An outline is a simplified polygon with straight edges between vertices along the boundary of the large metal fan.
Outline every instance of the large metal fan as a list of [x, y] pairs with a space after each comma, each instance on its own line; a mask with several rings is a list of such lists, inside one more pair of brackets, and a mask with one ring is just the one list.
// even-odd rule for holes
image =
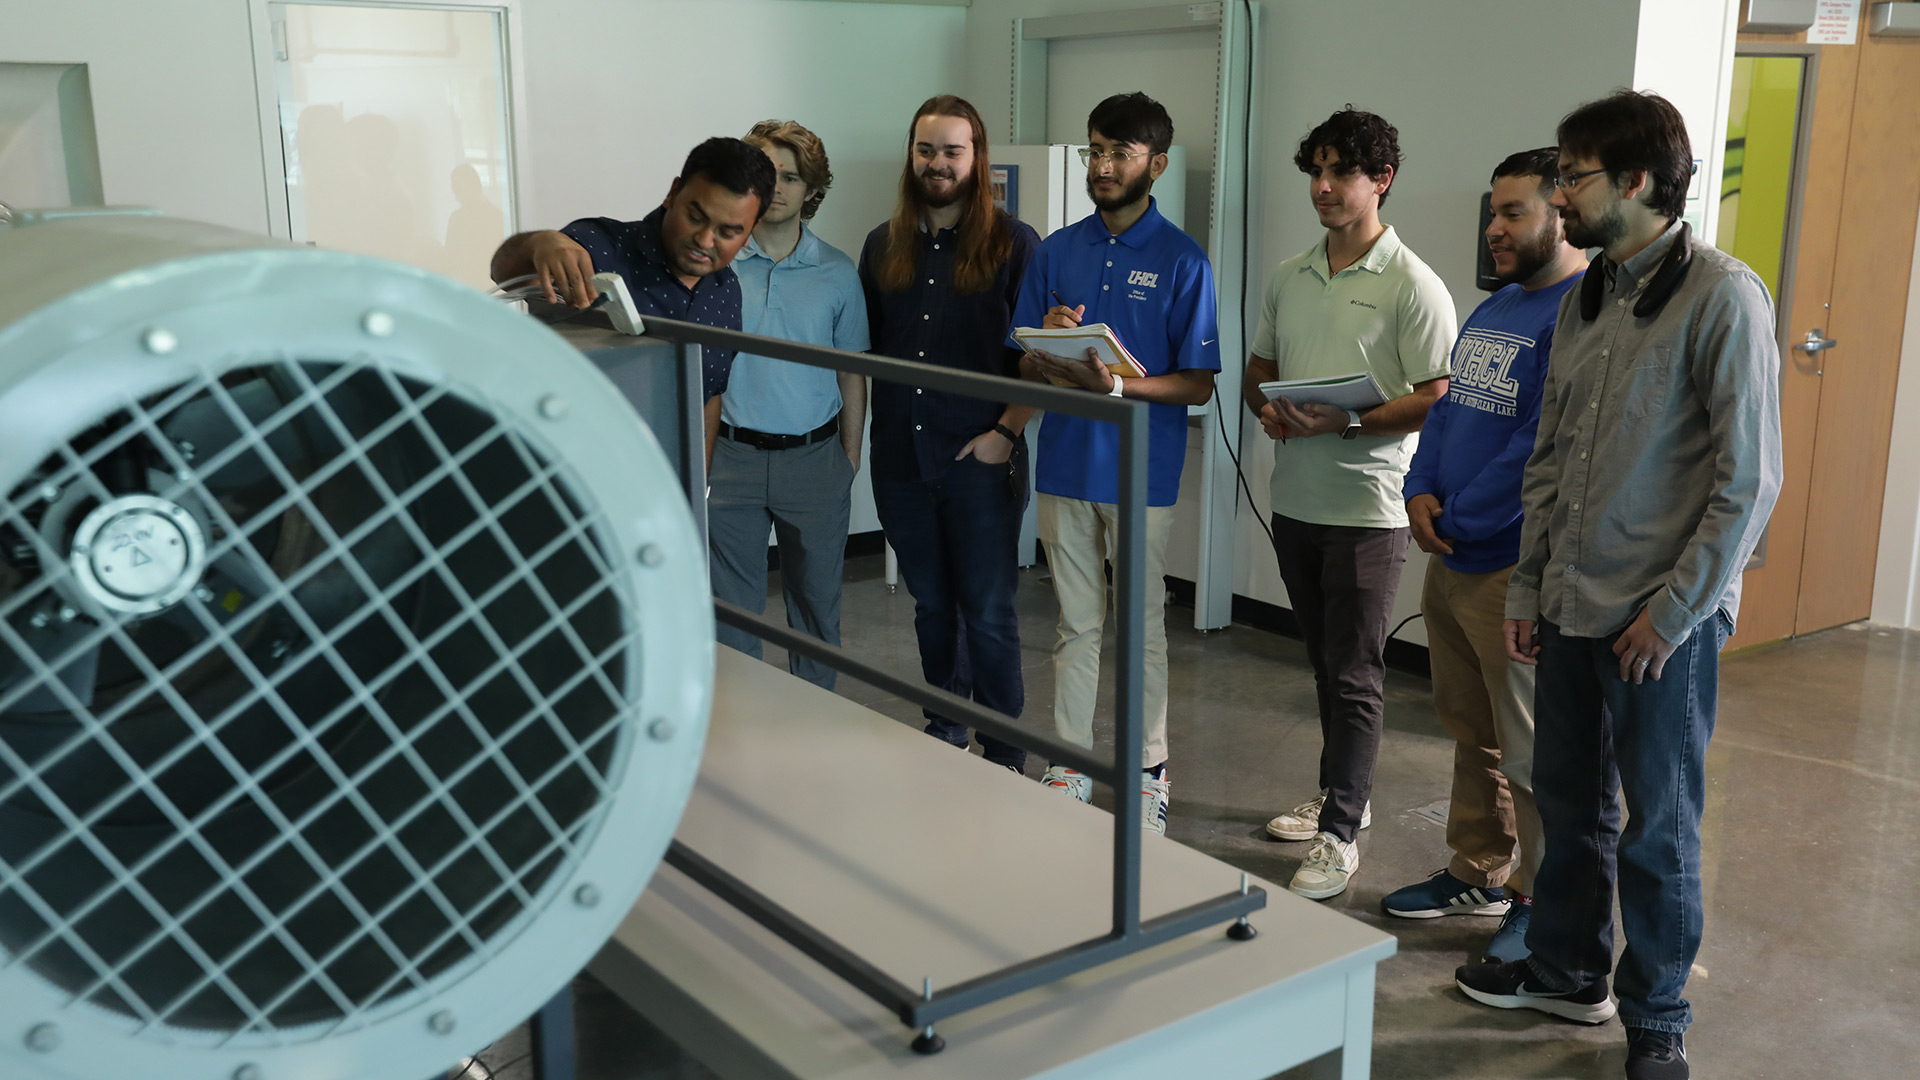
[[252, 1080], [420, 1080], [527, 1016], [586, 962], [645, 884], [673, 832], [696, 771], [711, 691], [712, 621], [697, 533], [663, 453], [613, 386], [548, 331], [463, 287], [419, 271], [152, 216], [81, 216], [0, 230], [0, 1076], [117, 1078], [136, 1060], [143, 1076]]

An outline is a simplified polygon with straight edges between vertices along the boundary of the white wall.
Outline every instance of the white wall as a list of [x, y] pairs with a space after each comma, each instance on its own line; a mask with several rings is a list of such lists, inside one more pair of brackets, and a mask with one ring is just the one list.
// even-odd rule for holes
[[169, 214], [262, 232], [268, 228], [249, 10], [245, 0], [170, 0], [166, 4], [133, 0], [0, 0], [0, 61], [87, 63], [105, 197], [109, 203], [154, 205]]
[[[1379, 113], [1399, 128], [1404, 166], [1382, 216], [1446, 281], [1462, 319], [1485, 296], [1474, 288], [1478, 202], [1494, 166], [1510, 152], [1551, 143], [1558, 119], [1574, 105], [1635, 81], [1639, 4], [1578, 0], [1486, 0], [1469, 6], [1423, 0], [1355, 0], [1335, 6], [1301, 0], [1263, 0], [1258, 125], [1261, 132], [1252, 193], [1255, 227], [1246, 329], [1249, 341], [1258, 319], [1258, 297], [1276, 263], [1312, 245], [1321, 233], [1291, 159], [1300, 137], [1346, 102]], [[974, 0], [967, 21], [968, 92], [1000, 139], [1009, 131], [1012, 19], [1155, 6], [1152, 0]], [[1239, 512], [1234, 592], [1285, 607], [1288, 603], [1260, 519], [1265, 517], [1273, 448], [1254, 424], [1246, 422], [1243, 462], [1258, 508]], [[1426, 556], [1412, 549], [1402, 581], [1395, 622], [1416, 611]], [[1113, 72], [1105, 93], [1131, 89], [1125, 70]], [[1423, 630], [1416, 621], [1400, 637], [1423, 643]]]
[[1741, 0], [1661, 0], [1656, 4], [1644, 4], [1649, 17], [1641, 19], [1636, 40], [1633, 88], [1662, 94], [1678, 108], [1686, 120], [1694, 155], [1701, 161], [1695, 198], [1688, 201], [1688, 217], [1696, 219], [1695, 233], [1711, 242], [1716, 235], [1730, 97], [1732, 64]]
[[536, 0], [525, 5], [526, 88], [530, 131], [521, 146], [532, 162], [532, 201], [522, 207], [523, 228], [554, 228], [585, 214], [637, 218], [659, 205], [691, 146], [712, 135], [743, 135], [757, 120], [794, 119], [821, 136], [837, 179], [812, 225], [823, 239], [856, 257], [866, 233], [891, 213], [911, 114], [924, 99], [959, 86], [964, 7], [781, 0]]
[[[519, 144], [528, 180], [520, 218], [523, 229], [556, 228], [581, 216], [642, 217], [661, 202], [690, 148], [710, 135], [743, 135], [755, 122], [771, 118], [796, 120], [822, 137], [836, 179], [812, 225], [821, 238], [857, 258], [866, 233], [892, 213], [912, 112], [926, 98], [958, 88], [966, 9], [958, 7], [782, 0], [535, 0], [522, 6], [528, 127]], [[855, 485], [852, 530], [857, 533], [879, 528], [864, 467]]]
[[1872, 621], [1920, 630], [1920, 233], [1917, 233], [1897, 390], [1871, 615]]

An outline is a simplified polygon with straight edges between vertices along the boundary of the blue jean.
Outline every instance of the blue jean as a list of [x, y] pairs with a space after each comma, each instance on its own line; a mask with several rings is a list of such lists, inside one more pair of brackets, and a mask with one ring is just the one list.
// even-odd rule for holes
[[[1025, 702], [1015, 597], [1018, 582], [1017, 547], [1025, 495], [1009, 485], [1007, 465], [984, 465], [970, 458], [953, 463], [938, 480], [874, 480], [874, 498], [880, 522], [898, 558], [900, 573], [915, 602], [915, 625], [925, 682], [1012, 717], [1020, 716]], [[925, 732], [958, 747], [968, 746], [970, 729], [927, 709]], [[1015, 745], [981, 734], [986, 760], [1018, 768], [1024, 764], [1026, 752]]]
[[[1723, 612], [1705, 619], [1667, 660], [1660, 680], [1622, 681], [1613, 647], [1619, 633], [1596, 639], [1565, 636], [1551, 622], [1539, 622], [1534, 783], [1546, 850], [1535, 881], [1535, 902], [1527, 939], [1533, 976], [1547, 989], [1565, 993], [1604, 979], [1613, 969], [1613, 900], [1616, 882], [1626, 945], [1613, 983], [1625, 1026], [1683, 1033], [1692, 1019], [1683, 991], [1704, 932], [1699, 840], [1704, 801], [1704, 760], [1715, 722], [1719, 653], [1732, 629]], [[1622, 799], [1629, 819], [1622, 830]]]

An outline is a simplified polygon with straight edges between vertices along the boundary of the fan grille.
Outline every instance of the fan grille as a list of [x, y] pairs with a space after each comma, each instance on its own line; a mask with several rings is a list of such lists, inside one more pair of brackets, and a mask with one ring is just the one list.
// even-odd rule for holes
[[[629, 653], [635, 644], [596, 516], [577, 483], [486, 407], [370, 363], [281, 360], [232, 369], [136, 403], [60, 446], [0, 506], [0, 536], [13, 578], [0, 584], [0, 639], [14, 660], [0, 675], [0, 967], [27, 966], [70, 996], [133, 1017], [145, 1033], [187, 1027], [302, 1041], [358, 1025], [460, 963], [498, 953], [582, 855], [601, 817], [630, 718]], [[60, 523], [137, 488], [187, 508], [207, 530], [207, 570], [196, 590], [162, 615], [141, 620], [86, 606], [69, 569]]]

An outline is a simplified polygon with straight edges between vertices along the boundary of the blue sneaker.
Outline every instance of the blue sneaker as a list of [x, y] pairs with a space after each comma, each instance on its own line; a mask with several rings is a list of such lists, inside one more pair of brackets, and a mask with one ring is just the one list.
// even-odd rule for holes
[[1451, 915], [1505, 915], [1509, 909], [1509, 902], [1505, 888], [1471, 886], [1442, 868], [1423, 882], [1405, 887], [1387, 895], [1381, 903], [1387, 914], [1401, 917], [1423, 919]]
[[1491, 963], [1505, 963], [1523, 960], [1531, 954], [1525, 942], [1530, 920], [1532, 904], [1512, 901], [1507, 912], [1485, 950], [1481, 960]]

